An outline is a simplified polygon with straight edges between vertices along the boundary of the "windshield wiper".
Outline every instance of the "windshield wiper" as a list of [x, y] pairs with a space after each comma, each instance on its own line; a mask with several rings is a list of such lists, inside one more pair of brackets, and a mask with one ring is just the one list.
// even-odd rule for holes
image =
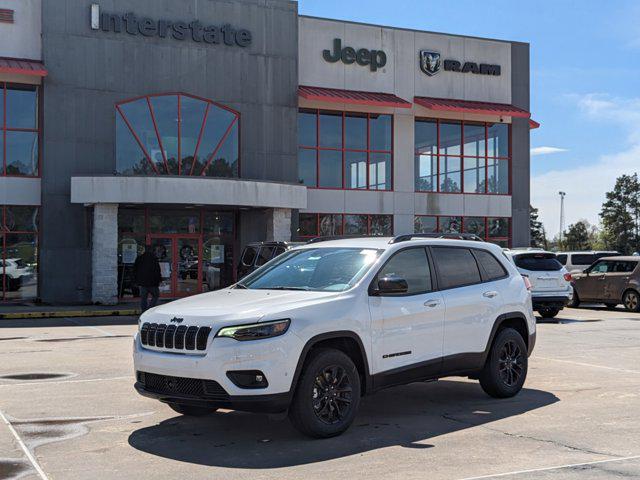
[[234, 288], [241, 289], [247, 289], [248, 287], [243, 284], [238, 282], [239, 283], [236, 283]]
[[258, 289], [275, 290], [288, 290], [305, 291], [309, 291], [310, 289], [309, 287], [305, 287], [287, 286], [274, 286], [270, 287], [263, 287]]

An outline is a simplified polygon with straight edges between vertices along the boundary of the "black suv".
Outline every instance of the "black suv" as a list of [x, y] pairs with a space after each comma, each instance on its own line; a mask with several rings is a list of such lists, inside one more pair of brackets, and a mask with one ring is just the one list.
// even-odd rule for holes
[[237, 279], [239, 280], [274, 258], [288, 250], [298, 245], [302, 244], [302, 242], [293, 242], [271, 241], [269, 242], [254, 242], [246, 245], [241, 254], [237, 269]]

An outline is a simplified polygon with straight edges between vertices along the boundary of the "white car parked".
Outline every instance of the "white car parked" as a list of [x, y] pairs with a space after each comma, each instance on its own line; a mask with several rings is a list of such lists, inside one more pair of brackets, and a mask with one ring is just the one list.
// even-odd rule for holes
[[521, 390], [527, 374], [528, 358], [535, 344], [536, 326], [531, 304], [531, 296], [519, 271], [508, 262], [498, 246], [476, 241], [424, 238], [417, 234], [389, 238], [358, 238], [312, 242], [285, 252], [229, 288], [190, 297], [150, 309], [141, 316], [139, 330], [134, 339], [135, 386], [139, 393], [166, 403], [177, 412], [188, 415], [203, 415], [222, 408], [259, 412], [286, 412], [298, 430], [315, 437], [329, 437], [345, 432], [357, 414], [361, 396], [386, 387], [454, 375], [478, 379], [486, 394], [500, 398], [513, 396]]
[[557, 259], [554, 253], [536, 249], [529, 249], [517, 250], [504, 250], [507, 257], [511, 259], [522, 275], [526, 276], [531, 284], [533, 308], [544, 318], [554, 318], [566, 306], [570, 303], [573, 297], [573, 291], [571, 274], [567, 270]]

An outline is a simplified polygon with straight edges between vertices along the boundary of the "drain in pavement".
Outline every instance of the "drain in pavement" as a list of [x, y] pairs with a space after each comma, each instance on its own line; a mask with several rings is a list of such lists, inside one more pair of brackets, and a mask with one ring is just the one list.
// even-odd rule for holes
[[62, 378], [72, 376], [71, 374], [67, 373], [24, 373], [20, 374], [9, 374], [0, 376], [0, 379], [19, 380], [27, 381], [32, 380], [44, 380]]
[[21, 459], [4, 458], [0, 458], [0, 478], [5, 479], [16, 479], [22, 476], [26, 473], [31, 470], [31, 466], [25, 461]]

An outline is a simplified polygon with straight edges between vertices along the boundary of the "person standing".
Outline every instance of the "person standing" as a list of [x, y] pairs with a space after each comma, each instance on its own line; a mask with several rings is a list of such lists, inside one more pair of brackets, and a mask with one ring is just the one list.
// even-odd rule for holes
[[[142, 312], [157, 305], [159, 294], [159, 287], [161, 280], [161, 272], [159, 262], [150, 243], [145, 246], [145, 252], [137, 257], [134, 266], [134, 278], [136, 283], [139, 287], [140, 293], [140, 306]], [[151, 301], [148, 305], [148, 296], [151, 295]]]

